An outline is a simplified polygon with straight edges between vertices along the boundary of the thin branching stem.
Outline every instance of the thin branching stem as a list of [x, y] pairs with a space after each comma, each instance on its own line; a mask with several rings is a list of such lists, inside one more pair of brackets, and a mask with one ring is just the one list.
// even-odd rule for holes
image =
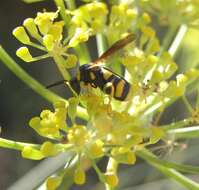
[[[199, 184], [195, 182], [183, 175], [177, 171], [175, 169], [183, 170], [184, 172], [186, 169], [186, 172], [198, 172], [198, 168], [195, 169], [191, 166], [180, 165], [182, 166], [181, 168], [179, 164], [178, 164], [161, 161], [162, 160], [157, 159], [155, 155], [145, 149], [146, 150], [144, 150], [137, 152], [137, 155], [146, 161], [164, 174], [172, 179], [176, 180], [178, 182], [182, 185], [189, 189], [194, 190], [198, 190], [199, 188]], [[172, 168], [176, 168], [174, 169]]]
[[103, 34], [97, 34], [96, 36], [97, 48], [98, 52], [98, 56], [99, 56], [103, 53], [104, 53], [107, 47], [106, 48], [106, 43], [105, 38]]
[[25, 146], [28, 146], [34, 148], [38, 148], [39, 150], [40, 146], [41, 145], [37, 144], [26, 143], [14, 141], [2, 138], [0, 138], [0, 147], [5, 148], [18, 150], [22, 150]]
[[167, 133], [175, 136], [175, 139], [180, 139], [180, 138], [182, 139], [187, 138], [185, 139], [194, 138], [198, 138], [199, 136], [199, 126], [194, 126], [192, 127], [181, 128], [175, 129], [171, 129], [167, 131]]
[[187, 99], [188, 98], [184, 95], [183, 94], [182, 99], [186, 107], [190, 113], [191, 115], [193, 113], [193, 109], [191, 105]]

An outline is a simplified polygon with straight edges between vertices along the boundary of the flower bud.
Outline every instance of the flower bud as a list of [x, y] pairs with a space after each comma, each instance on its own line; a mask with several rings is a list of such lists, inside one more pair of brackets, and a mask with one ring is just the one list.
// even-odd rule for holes
[[143, 31], [143, 35], [144, 33], [147, 37], [152, 38], [155, 36], [155, 31], [153, 30], [154, 29], [148, 26], [144, 26], [142, 27], [141, 28], [142, 33]]
[[178, 74], [176, 77], [177, 82], [177, 86], [183, 85], [184, 86], [188, 80], [187, 76], [183, 74]]
[[119, 180], [116, 174], [112, 173], [113, 172], [109, 172], [104, 174], [106, 183], [112, 187], [116, 187], [118, 184]]
[[74, 182], [79, 185], [83, 185], [84, 184], [86, 180], [86, 176], [85, 172], [82, 168], [78, 168], [75, 170], [74, 177]]
[[54, 39], [55, 40], [60, 41], [62, 38], [63, 27], [64, 25], [64, 21], [60, 21], [58, 22], [54, 22], [56, 23], [52, 24], [48, 32], [48, 34], [52, 35]]
[[39, 128], [40, 126], [40, 121], [41, 121], [39, 117], [33, 117], [29, 122], [29, 126], [33, 128]]
[[70, 40], [68, 46], [70, 47], [74, 47], [78, 45], [79, 43], [87, 41], [89, 37], [89, 32], [90, 34], [89, 30], [84, 30], [81, 28], [76, 28], [75, 34], [74, 35]]
[[48, 34], [44, 36], [43, 39], [43, 43], [47, 49], [48, 51], [52, 51], [54, 46], [54, 39], [52, 35]]
[[101, 157], [104, 155], [103, 150], [103, 145], [104, 145], [103, 141], [99, 140], [96, 140], [89, 148], [89, 153], [92, 158], [96, 158]]
[[147, 13], [143, 13], [142, 17], [145, 23], [148, 24], [151, 22], [151, 18], [149, 14]]
[[138, 13], [137, 12], [136, 10], [132, 9], [128, 9], [126, 12], [127, 18], [132, 20], [136, 18]]
[[49, 177], [46, 182], [46, 186], [47, 190], [56, 190], [59, 185], [60, 185], [62, 181], [62, 177], [58, 176], [54, 176], [56, 177]]
[[76, 116], [77, 107], [79, 102], [77, 98], [73, 97], [69, 99], [68, 114], [72, 121], [74, 121], [74, 120]]
[[30, 39], [27, 34], [23, 26], [18, 26], [20, 27], [15, 28], [12, 33], [21, 43], [26, 44], [30, 44]]
[[56, 101], [53, 105], [55, 109], [58, 108], [66, 108], [67, 104], [66, 106], [66, 102], [62, 101]]
[[164, 133], [163, 129], [162, 129], [158, 127], [151, 127], [151, 134], [152, 132], [150, 139], [150, 143], [153, 144], [157, 143], [164, 135]]
[[16, 52], [16, 55], [24, 61], [27, 62], [35, 61], [34, 60], [27, 47], [23, 47], [19, 48]]
[[129, 164], [134, 164], [136, 161], [136, 157], [134, 152], [131, 151], [127, 153], [126, 156], [127, 160], [126, 158], [126, 163]]
[[72, 68], [76, 66], [77, 62], [77, 57], [74, 55], [72, 54], [68, 56], [66, 61], [64, 65], [66, 69]]
[[36, 160], [40, 160], [45, 157], [43, 155], [39, 150], [32, 148], [34, 147], [29, 146], [25, 146], [22, 151], [21, 153], [23, 158], [31, 159]]
[[34, 19], [32, 18], [28, 18], [24, 20], [23, 24], [28, 31], [30, 35], [36, 39], [40, 39], [41, 38], [39, 34], [35, 23], [34, 24]]
[[55, 156], [57, 152], [55, 148], [55, 145], [49, 141], [47, 141], [43, 143], [40, 150], [41, 150], [42, 153], [45, 157], [50, 156]]

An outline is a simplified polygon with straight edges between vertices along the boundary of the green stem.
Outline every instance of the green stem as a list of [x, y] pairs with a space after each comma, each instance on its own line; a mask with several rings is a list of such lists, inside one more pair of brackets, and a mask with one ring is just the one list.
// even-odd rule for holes
[[168, 168], [176, 169], [176, 170], [187, 173], [191, 173], [194, 174], [199, 173], [199, 168], [198, 166], [194, 166], [182, 164], [175, 163], [164, 160], [161, 160], [159, 159], [153, 154], [146, 149], [145, 150], [136, 152], [137, 155], [142, 158], [146, 160], [154, 162], [162, 165]]
[[167, 131], [168, 130], [172, 129], [181, 128], [189, 124], [192, 120], [192, 118], [186, 118], [188, 119], [184, 119], [180, 121], [175, 122], [165, 125], [158, 126], [160, 127]]
[[169, 50], [168, 50], [171, 56], [174, 57], [175, 57], [176, 54], [178, 49], [179, 49], [179, 47], [188, 29], [187, 25], [184, 24], [180, 26], [178, 30], [177, 34], [170, 47], [169, 46]]
[[42, 1], [45, 1], [43, 0], [21, 0], [24, 1], [26, 3], [34, 3]]
[[36, 61], [44, 59], [51, 57], [51, 55], [49, 54], [45, 54], [40, 56], [34, 57], [33, 56], [33, 61]]
[[103, 34], [97, 34], [96, 36], [97, 48], [98, 52], [98, 56], [99, 56], [103, 53], [104, 53], [107, 47], [106, 46], [105, 36], [104, 38]]
[[184, 138], [188, 139], [189, 138], [198, 138], [199, 136], [199, 126], [195, 126], [193, 127], [189, 127], [176, 129], [172, 129], [167, 131], [167, 134], [170, 134], [175, 136], [175, 139]]
[[[180, 173], [174, 169], [171, 168], [173, 168], [180, 169], [180, 167], [180, 165], [172, 163], [164, 162], [156, 158], [157, 157], [150, 152], [145, 149], [145, 150], [137, 152], [137, 155], [141, 157], [141, 158], [145, 160], [150, 164], [159, 170], [164, 174], [172, 179], [176, 180], [178, 182], [182, 185], [191, 190], [198, 190], [199, 188], [199, 184], [191, 180]], [[181, 168], [181, 170], [185, 170], [185, 169], [190, 171], [192, 168], [193, 170], [192, 166], [184, 166]], [[197, 167], [197, 171], [198, 173], [198, 169]]]
[[42, 46], [32, 42], [29, 42], [31, 43], [27, 45], [29, 45], [43, 51], [47, 52], [46, 48], [45, 48]]
[[[3, 48], [4, 47], [0, 46], [0, 59], [5, 66], [9, 69], [28, 86], [31, 88], [37, 93], [50, 102], [53, 103], [61, 100], [67, 102], [66, 100], [52, 92], [47, 89], [33, 78], [20, 67], [7, 53]], [[77, 112], [78, 116], [83, 119], [87, 120], [88, 118], [88, 114], [87, 114], [86, 110], [81, 107], [78, 107]]]
[[196, 108], [199, 107], [199, 86], [197, 89], [197, 97], [196, 104]]
[[193, 111], [193, 109], [189, 102], [188, 101], [185, 95], [184, 96], [183, 94], [182, 99], [184, 103], [191, 115], [192, 115]]
[[69, 15], [66, 14], [66, 10], [65, 5], [63, 0], [54, 0], [56, 5], [60, 10], [61, 17], [62, 17], [65, 23], [66, 31], [68, 29], [69, 25], [71, 19]]
[[39, 150], [40, 146], [39, 144], [34, 144], [26, 143], [18, 142], [10, 140], [4, 139], [5, 138], [0, 138], [0, 147], [12, 149], [18, 150], [22, 150], [25, 146], [30, 146], [34, 148], [38, 148]]
[[74, 10], [76, 8], [75, 1], [73, 0], [66, 0], [67, 7], [71, 10]]
[[79, 59], [79, 61], [80, 65], [90, 63], [91, 60], [90, 55], [88, 51], [88, 49], [86, 45], [84, 44], [79, 44], [78, 46], [74, 47], [75, 50]]
[[95, 170], [98, 176], [100, 181], [103, 183], [105, 183], [104, 175], [103, 174], [98, 167], [95, 161], [96, 160], [92, 160], [91, 158], [92, 166]]
[[34, 79], [19, 66], [7, 53], [3, 48], [4, 47], [0, 46], [0, 59], [2, 62], [4, 64], [18, 77], [26, 84], [36, 92], [40, 95], [46, 99], [50, 102], [52, 103], [58, 101], [62, 99], [63, 101], [63, 98], [62, 98], [48, 90], [42, 85]]
[[[116, 174], [117, 173], [118, 163], [114, 158], [110, 157], [108, 162], [106, 172], [111, 172]], [[107, 190], [112, 190], [115, 188], [106, 183], [105, 185], [106, 189]]]
[[165, 37], [164, 36], [164, 40], [163, 40], [161, 48], [158, 55], [160, 57], [164, 51], [168, 49], [172, 41], [178, 27], [179, 26], [173, 25], [172, 25], [168, 27], [168, 30]]
[[70, 75], [64, 66], [64, 63], [65, 61], [63, 57], [59, 55], [55, 54], [54, 53], [53, 58], [60, 72], [65, 80], [69, 81], [71, 77], [70, 76]]

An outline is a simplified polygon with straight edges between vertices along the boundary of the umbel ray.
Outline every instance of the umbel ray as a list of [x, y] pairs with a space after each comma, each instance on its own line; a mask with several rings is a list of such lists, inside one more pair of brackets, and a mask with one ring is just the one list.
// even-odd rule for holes
[[104, 61], [114, 53], [121, 49], [131, 42], [135, 40], [135, 36], [134, 34], [130, 34], [125, 37], [121, 39], [116, 42], [98, 58], [94, 61], [90, 63], [86, 64], [80, 66], [75, 77], [73, 77], [70, 81], [62, 80], [48, 86], [46, 87], [49, 88], [68, 82], [72, 89], [79, 95], [81, 91], [81, 85], [79, 84], [83, 83], [85, 86], [89, 85], [94, 88], [100, 88], [104, 93], [109, 95], [116, 99], [116, 100], [123, 101], [127, 100], [130, 93], [131, 84], [127, 81], [121, 76], [117, 74], [108, 68], [101, 65]]

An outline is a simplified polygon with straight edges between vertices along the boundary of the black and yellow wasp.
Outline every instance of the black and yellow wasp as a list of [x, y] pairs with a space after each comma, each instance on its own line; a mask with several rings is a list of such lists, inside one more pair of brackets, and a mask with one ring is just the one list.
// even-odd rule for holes
[[[117, 74], [108, 68], [101, 65], [108, 57], [122, 48], [131, 42], [135, 40], [135, 36], [132, 34], [130, 34], [116, 42], [106, 51], [98, 58], [94, 61], [90, 63], [86, 64], [80, 66], [75, 77], [68, 81], [73, 90], [78, 94], [80, 94], [81, 90], [81, 85], [79, 84], [83, 83], [85, 86], [89, 85], [94, 88], [100, 88], [104, 93], [109, 95], [120, 101], [124, 101], [128, 99], [128, 94], [129, 96], [131, 86], [129, 82], [128, 82], [121, 76]], [[54, 85], [49, 85], [48, 88], [57, 85], [67, 81], [59, 81], [59, 82], [52, 84]]]

